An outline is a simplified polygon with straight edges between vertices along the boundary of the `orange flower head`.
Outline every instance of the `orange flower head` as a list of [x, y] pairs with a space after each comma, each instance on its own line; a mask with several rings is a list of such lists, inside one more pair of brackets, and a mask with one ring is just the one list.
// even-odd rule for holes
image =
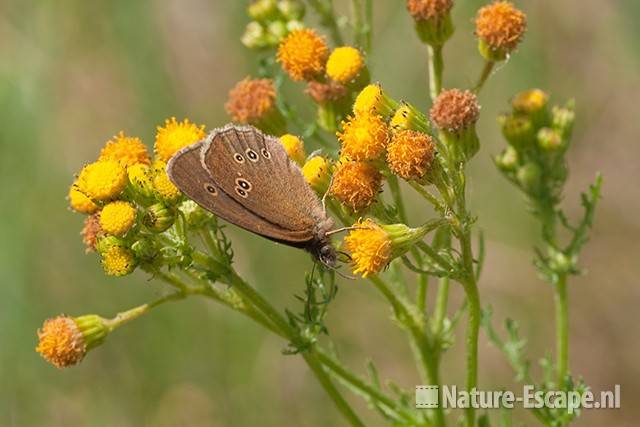
[[369, 163], [358, 161], [340, 161], [336, 168], [331, 185], [330, 191], [333, 196], [344, 205], [355, 211], [362, 211], [372, 204], [375, 200], [377, 195], [381, 190], [382, 180], [382, 176], [378, 169]]
[[380, 116], [370, 112], [359, 114], [342, 122], [343, 131], [337, 134], [342, 146], [341, 151], [341, 155], [350, 159], [359, 161], [370, 160], [376, 160], [383, 156], [389, 140], [389, 133], [388, 126]]
[[406, 180], [419, 179], [423, 178], [430, 168], [435, 156], [435, 148], [432, 137], [421, 132], [410, 130], [401, 130], [394, 133], [391, 141], [387, 149], [387, 161], [390, 171]]
[[514, 50], [523, 37], [526, 30], [526, 15], [511, 3], [507, 1], [497, 1], [489, 5], [482, 7], [478, 12], [476, 18], [476, 36], [492, 50], [508, 53]]
[[281, 41], [277, 54], [277, 60], [292, 79], [298, 81], [305, 80], [309, 81], [320, 75], [324, 70], [329, 51], [324, 37], [318, 35], [314, 30], [308, 29], [300, 29], [293, 31]]

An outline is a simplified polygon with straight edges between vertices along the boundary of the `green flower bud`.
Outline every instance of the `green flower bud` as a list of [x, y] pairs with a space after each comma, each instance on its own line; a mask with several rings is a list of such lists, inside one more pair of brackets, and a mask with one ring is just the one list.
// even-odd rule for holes
[[279, 43], [281, 39], [285, 37], [289, 33], [286, 25], [283, 21], [277, 20], [279, 21], [274, 21], [268, 24], [267, 29], [267, 36], [271, 44], [275, 46]]
[[158, 248], [156, 244], [152, 239], [146, 238], [141, 238], [132, 244], [131, 248], [134, 253], [138, 259], [145, 260], [149, 260], [154, 258], [158, 253]]
[[502, 115], [498, 119], [502, 129], [502, 132], [505, 138], [510, 144], [517, 148], [521, 148], [531, 146], [535, 140], [535, 130], [531, 121], [527, 116]]
[[550, 128], [542, 128], [538, 131], [537, 138], [538, 145], [542, 150], [551, 152], [559, 150], [563, 145], [563, 141], [561, 135], [555, 130]]
[[268, 39], [267, 34], [264, 27], [260, 23], [253, 21], [248, 24], [246, 28], [244, 33], [241, 38], [241, 42], [248, 48], [252, 49], [257, 48], [261, 48], [266, 47], [269, 43]]
[[563, 107], [554, 106], [552, 109], [552, 127], [557, 130], [565, 141], [568, 141], [570, 138], [573, 130], [573, 126], [575, 121], [575, 114], [573, 102], [568, 102], [567, 106]]
[[278, 18], [280, 12], [279, 12], [276, 0], [256, 0], [251, 3], [248, 8], [248, 13], [251, 18], [263, 22], [268, 22]]
[[114, 247], [126, 247], [125, 242], [121, 239], [117, 237], [110, 235], [104, 235], [98, 239], [96, 246], [97, 253], [103, 254], [107, 252]]
[[184, 216], [187, 224], [190, 228], [194, 228], [196, 229], [201, 228], [204, 226], [212, 219], [213, 215], [201, 208], [198, 204], [191, 200], [186, 200], [179, 205], [178, 208]]
[[500, 155], [496, 156], [495, 161], [496, 164], [499, 169], [506, 172], [514, 171], [518, 167], [519, 159], [518, 153], [516, 149], [509, 145]]
[[288, 32], [292, 32], [298, 30], [300, 30], [304, 28], [304, 26], [303, 22], [296, 20], [290, 20], [292, 21], [288, 21], [286, 25]]
[[538, 164], [533, 162], [529, 162], [519, 168], [517, 172], [516, 177], [521, 187], [527, 192], [531, 194], [537, 193], [540, 187], [541, 181], [541, 170]]
[[162, 203], [157, 203], [150, 206], [145, 210], [142, 220], [144, 226], [151, 231], [159, 233], [165, 231], [172, 226], [175, 220], [175, 212]]
[[277, 2], [277, 7], [279, 11], [288, 22], [294, 20], [298, 21], [303, 18], [305, 13], [305, 9], [303, 3], [299, 1], [293, 0], [281, 0]]

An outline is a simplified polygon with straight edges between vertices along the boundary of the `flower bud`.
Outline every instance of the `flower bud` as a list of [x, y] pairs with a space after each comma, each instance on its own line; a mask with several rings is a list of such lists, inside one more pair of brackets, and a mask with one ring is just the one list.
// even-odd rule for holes
[[96, 245], [96, 250], [101, 254], [108, 252], [111, 248], [117, 246], [122, 247], [126, 246], [125, 242], [121, 239], [115, 236], [105, 235], [106, 236], [98, 237]]
[[85, 315], [78, 317], [59, 316], [55, 318], [46, 320], [42, 328], [38, 330], [39, 343], [35, 350], [40, 353], [44, 359], [58, 368], [68, 367], [80, 362], [89, 350], [98, 346], [102, 343], [110, 331], [104, 319], [96, 315]]
[[137, 164], [129, 167], [127, 170], [128, 177], [131, 188], [138, 194], [146, 198], [151, 198], [153, 195], [152, 169], [148, 166], [144, 164]]
[[197, 229], [201, 228], [207, 224], [211, 219], [213, 215], [209, 212], [200, 207], [197, 203], [191, 200], [185, 200], [177, 206], [180, 211], [184, 216], [187, 224], [190, 228]]
[[281, 0], [277, 2], [277, 7], [280, 13], [282, 14], [286, 21], [297, 21], [301, 20], [304, 16], [305, 12], [304, 4], [300, 1], [294, 0]]
[[476, 95], [467, 90], [463, 91], [458, 89], [443, 90], [435, 100], [430, 112], [431, 119], [441, 132], [442, 136], [450, 151], [457, 161], [466, 161], [476, 154], [479, 149], [479, 141], [476, 133], [475, 124], [479, 118], [480, 108], [478, 104]]
[[162, 203], [157, 203], [146, 208], [142, 218], [143, 225], [149, 230], [156, 233], [160, 233], [165, 231], [172, 226], [175, 220], [175, 212]]
[[555, 151], [561, 149], [563, 145], [563, 141], [561, 136], [556, 130], [549, 128], [545, 128], [540, 129], [537, 134], [537, 139], [538, 145], [542, 150], [550, 152]]
[[527, 193], [532, 194], [537, 194], [540, 188], [541, 180], [541, 171], [540, 166], [534, 162], [530, 162], [518, 168], [516, 176], [517, 180], [520, 185]]
[[536, 128], [547, 125], [549, 121], [547, 107], [549, 95], [540, 89], [531, 89], [519, 93], [515, 95], [511, 102], [513, 109], [516, 114], [528, 117]]
[[274, 21], [268, 24], [267, 29], [267, 36], [269, 40], [269, 44], [275, 46], [288, 34], [288, 30], [285, 22], [278, 20], [279, 21]]
[[427, 134], [431, 132], [431, 128], [426, 116], [409, 103], [403, 102], [394, 113], [390, 121], [390, 126], [394, 131], [407, 130], [413, 130], [422, 132]]
[[328, 189], [331, 178], [331, 166], [330, 162], [327, 158], [317, 155], [307, 160], [302, 168], [303, 175], [306, 181], [318, 194], [323, 195]]
[[257, 20], [257, 21], [268, 22], [278, 18], [279, 14], [278, 6], [276, 0], [256, 0], [249, 4], [248, 13], [251, 18]]
[[507, 115], [503, 115], [498, 118], [498, 120], [501, 126], [503, 135], [511, 145], [519, 149], [533, 145], [536, 136], [534, 127], [530, 119], [525, 116]]
[[495, 157], [495, 162], [499, 169], [505, 172], [511, 172], [517, 169], [519, 163], [517, 150], [511, 146], [507, 146], [507, 148], [499, 155]]
[[302, 139], [294, 135], [290, 134], [285, 134], [280, 137], [280, 141], [290, 159], [292, 160], [300, 166], [303, 165], [307, 156]]
[[159, 253], [159, 249], [156, 243], [152, 238], [144, 237], [137, 240], [131, 245], [131, 249], [134, 253], [137, 259], [144, 260], [152, 260]]
[[263, 48], [268, 46], [272, 41], [268, 36], [266, 31], [262, 24], [253, 20], [252, 22], [248, 23], [242, 36], [241, 37], [241, 41], [243, 45], [250, 49]]
[[552, 117], [552, 127], [558, 131], [562, 137], [564, 141], [569, 141], [572, 133], [575, 120], [575, 114], [573, 102], [570, 102], [564, 107], [553, 106], [551, 115]]

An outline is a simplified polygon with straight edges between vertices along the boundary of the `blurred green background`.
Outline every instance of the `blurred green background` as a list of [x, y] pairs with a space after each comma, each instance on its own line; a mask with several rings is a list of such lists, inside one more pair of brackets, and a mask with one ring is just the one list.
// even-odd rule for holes
[[[149, 300], [163, 291], [140, 272], [121, 280], [105, 277], [95, 256], [85, 255], [79, 234], [83, 218], [68, 211], [65, 196], [74, 172], [96, 157], [102, 144], [121, 129], [152, 144], [156, 126], [169, 116], [187, 117], [210, 128], [227, 122], [223, 107], [228, 89], [255, 70], [255, 55], [238, 42], [246, 23], [245, 1], [219, 0], [0, 1], [0, 401], [0, 426], [338, 426], [345, 425], [299, 358], [279, 354], [285, 343], [223, 308], [195, 298], [163, 307], [113, 334], [105, 345], [91, 353], [79, 367], [57, 371], [35, 354], [36, 330], [45, 318], [59, 314], [97, 313], [106, 316]], [[640, 70], [640, 3], [636, 1], [542, 0], [516, 2], [529, 16], [529, 31], [519, 51], [495, 73], [481, 94], [482, 114], [479, 130], [483, 147], [472, 168], [471, 198], [488, 242], [488, 261], [480, 284], [483, 304], [494, 306], [497, 321], [507, 316], [520, 320], [533, 363], [553, 347], [552, 289], [537, 279], [530, 261], [537, 230], [519, 194], [498, 175], [490, 159], [503, 145], [495, 119], [513, 93], [533, 86], [550, 91], [553, 103], [576, 97], [578, 117], [565, 205], [574, 218], [580, 213], [578, 191], [585, 189], [598, 170], [605, 174], [604, 199], [599, 210], [592, 239], [581, 259], [589, 274], [571, 282], [571, 368], [597, 391], [622, 384], [622, 410], [586, 411], [576, 426], [636, 426], [640, 413], [634, 402], [640, 394], [638, 298], [640, 207], [638, 185]], [[403, 334], [389, 321], [390, 311], [367, 283], [344, 281], [327, 321], [341, 356], [361, 374], [370, 355], [383, 375], [410, 389], [419, 382]], [[427, 109], [426, 49], [418, 43], [402, 1], [375, 0], [374, 51], [368, 60], [374, 79], [382, 82], [389, 93]], [[237, 266], [250, 281], [282, 307], [296, 303], [292, 295], [301, 291], [303, 273], [312, 266], [308, 256], [233, 228]], [[454, 12], [457, 32], [445, 50], [445, 86], [470, 87], [482, 66], [474, 44], [472, 17], [483, 1], [458, 0]], [[511, 384], [512, 374], [504, 358], [481, 336], [481, 385], [485, 388]], [[461, 383], [463, 346], [460, 338], [444, 363], [444, 383]], [[417, 204], [410, 211], [416, 221], [425, 215]], [[367, 415], [368, 425], [382, 425], [376, 414]], [[533, 425], [532, 416], [520, 413], [519, 418]], [[366, 414], [366, 408], [357, 398], [351, 401]], [[460, 289], [454, 289], [454, 303], [460, 300]], [[291, 83], [291, 92], [302, 90]]]

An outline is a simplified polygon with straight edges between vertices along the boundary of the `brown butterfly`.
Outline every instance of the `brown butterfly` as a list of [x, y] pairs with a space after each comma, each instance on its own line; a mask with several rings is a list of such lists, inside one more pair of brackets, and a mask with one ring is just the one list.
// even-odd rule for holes
[[336, 264], [337, 252], [331, 244], [327, 233], [333, 226], [333, 221], [326, 213], [320, 200], [305, 180], [299, 167], [292, 162], [277, 138], [265, 135], [254, 127], [229, 124], [214, 130], [203, 140], [182, 149], [168, 162], [167, 173], [172, 182], [186, 195], [205, 209], [233, 224], [254, 233], [280, 243], [307, 250], [325, 265], [333, 268]]

